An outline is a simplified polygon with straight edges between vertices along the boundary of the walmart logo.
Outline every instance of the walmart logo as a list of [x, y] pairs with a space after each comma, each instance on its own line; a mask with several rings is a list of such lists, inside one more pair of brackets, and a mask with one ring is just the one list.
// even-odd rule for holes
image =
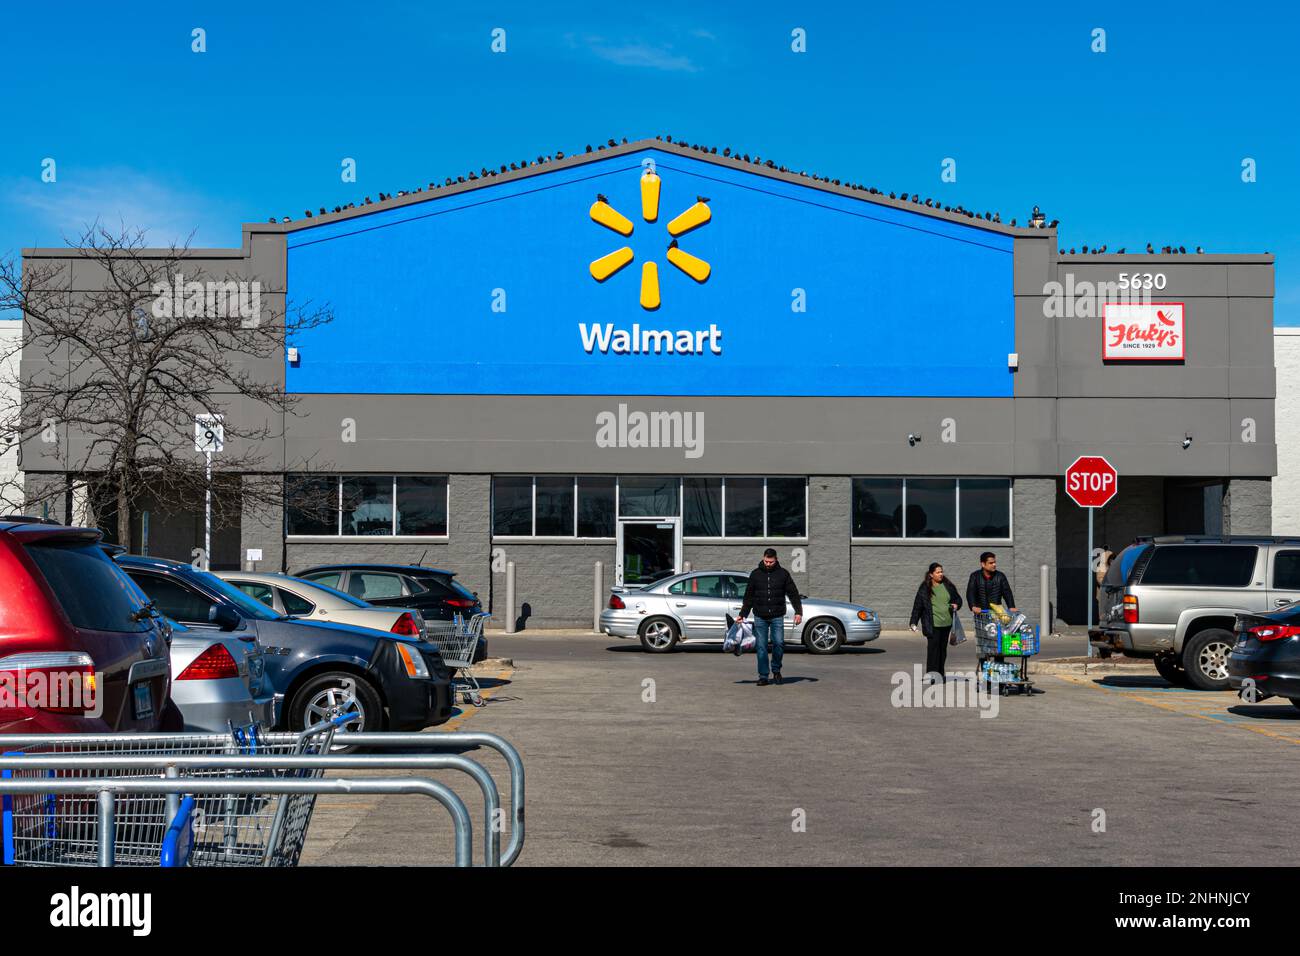
[[[676, 237], [709, 222], [711, 215], [707, 197], [697, 197], [697, 202], [668, 223], [667, 232], [673, 237], [665, 254], [669, 262], [697, 282], [706, 282], [711, 272], [709, 263], [680, 249]], [[604, 195], [599, 195], [590, 209], [590, 219], [624, 236], [630, 236], [634, 229], [634, 223], [611, 206]], [[632, 247], [624, 246], [590, 263], [590, 273], [596, 281], [603, 282], [629, 264], [634, 258]], [[660, 179], [652, 169], [647, 169], [640, 181], [642, 216], [646, 223], [656, 222], [659, 210]], [[657, 309], [660, 304], [658, 264], [648, 260], [641, 266], [640, 305], [647, 310]]]

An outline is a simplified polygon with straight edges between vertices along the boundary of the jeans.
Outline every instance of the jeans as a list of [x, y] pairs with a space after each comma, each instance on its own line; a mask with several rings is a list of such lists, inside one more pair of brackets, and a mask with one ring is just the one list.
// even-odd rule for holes
[[754, 629], [758, 674], [760, 678], [766, 678], [768, 674], [768, 641], [770, 637], [773, 646], [772, 655], [772, 670], [781, 673], [784, 647], [784, 617], [766, 618], [754, 615]]

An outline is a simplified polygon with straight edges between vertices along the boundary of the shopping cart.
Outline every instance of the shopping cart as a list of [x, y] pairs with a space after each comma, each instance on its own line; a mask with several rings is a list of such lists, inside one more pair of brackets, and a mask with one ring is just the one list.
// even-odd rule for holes
[[464, 688], [464, 700], [480, 707], [485, 705], [480, 686], [471, 669], [488, 613], [474, 614], [467, 622], [459, 613], [449, 621], [427, 622], [426, 632], [430, 640], [435, 643], [446, 666], [453, 671], [452, 688], [454, 700], [456, 684], [461, 683]]
[[[190, 865], [195, 866], [296, 866], [315, 804], [314, 792], [256, 793], [256, 785], [271, 789], [287, 782], [319, 779], [323, 769], [221, 768], [194, 771], [190, 777], [238, 781], [239, 792], [220, 792], [205, 781], [206, 792], [192, 796], [140, 790], [141, 777], [158, 777], [157, 769], [113, 770], [92, 767], [51, 770], [0, 769], [0, 780], [78, 782], [64, 792], [5, 794], [0, 802], [0, 847], [5, 865], [78, 866], [95, 865], [106, 842], [112, 849], [114, 866]], [[73, 735], [6, 752], [6, 756], [71, 755], [92, 756], [328, 755], [336, 729], [356, 718], [348, 713], [296, 733], [267, 733], [255, 724], [223, 734]], [[135, 785], [116, 794], [106, 816], [94, 781], [109, 779], [116, 781], [131, 779]], [[102, 839], [105, 821], [111, 821], [112, 839]]]
[[995, 686], [1004, 697], [1014, 690], [1031, 695], [1033, 682], [1028, 679], [1028, 658], [1039, 652], [1039, 628], [1024, 621], [1023, 615], [1016, 615], [1006, 627], [998, 616], [989, 611], [982, 611], [974, 615], [977, 647], [978, 679], [991, 693]]

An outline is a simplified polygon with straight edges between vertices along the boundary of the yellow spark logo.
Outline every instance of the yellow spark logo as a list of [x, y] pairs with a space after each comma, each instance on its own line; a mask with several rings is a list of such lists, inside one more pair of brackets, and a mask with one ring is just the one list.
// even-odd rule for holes
[[[697, 197], [697, 202], [668, 223], [667, 230], [672, 237], [666, 255], [669, 262], [700, 284], [708, 279], [711, 269], [709, 263], [678, 248], [677, 237], [710, 221], [711, 215], [707, 197]], [[624, 236], [630, 236], [635, 228], [633, 222], [613, 208], [604, 196], [598, 194], [597, 201], [590, 207], [590, 219]], [[603, 282], [634, 260], [632, 247], [624, 246], [590, 263], [590, 273], [596, 281]], [[642, 214], [646, 223], [657, 221], [659, 210], [660, 179], [653, 170], [647, 169], [640, 181]], [[657, 262], [649, 261], [642, 265], [640, 304], [645, 310], [655, 310], [661, 305]]]

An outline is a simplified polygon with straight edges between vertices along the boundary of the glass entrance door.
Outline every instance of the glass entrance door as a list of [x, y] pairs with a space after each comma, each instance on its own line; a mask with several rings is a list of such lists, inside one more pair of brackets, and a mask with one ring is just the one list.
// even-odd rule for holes
[[623, 586], [643, 586], [676, 574], [681, 567], [681, 527], [679, 518], [620, 520], [617, 528], [616, 583]]

